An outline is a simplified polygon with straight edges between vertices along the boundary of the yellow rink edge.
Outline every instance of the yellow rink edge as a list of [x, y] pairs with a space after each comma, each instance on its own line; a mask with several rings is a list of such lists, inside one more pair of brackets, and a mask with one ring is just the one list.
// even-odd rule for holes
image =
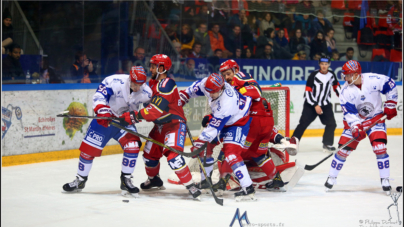
[[[4, 167], [18, 165], [45, 162], [60, 160], [70, 159], [79, 157], [80, 153], [80, 149], [74, 149], [68, 150], [57, 151], [38, 153], [20, 155], [6, 156], [2, 156], [2, 166]], [[102, 156], [123, 153], [120, 145], [113, 145], [109, 146], [106, 146], [102, 152]], [[303, 135], [303, 137], [322, 137], [325, 129], [307, 129]], [[387, 135], [402, 135], [402, 128], [387, 128]], [[344, 129], [336, 129], [334, 135], [339, 137]], [[192, 145], [188, 137], [185, 142], [185, 146]], [[290, 136], [293, 135], [294, 130], [290, 130]], [[194, 140], [198, 139], [194, 136]], [[143, 147], [139, 150], [143, 150]]]

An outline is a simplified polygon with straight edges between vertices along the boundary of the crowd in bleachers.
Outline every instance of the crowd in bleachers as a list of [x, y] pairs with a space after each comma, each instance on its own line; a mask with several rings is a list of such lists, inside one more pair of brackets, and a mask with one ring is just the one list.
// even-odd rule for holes
[[[202, 58], [216, 55], [215, 53], [220, 52], [222, 58], [288, 59], [301, 60], [315, 60], [318, 56], [326, 55], [337, 61], [349, 50], [337, 50], [334, 35], [333, 23], [342, 18], [327, 16], [323, 10], [316, 10], [312, 1], [304, 0], [300, 1], [296, 0], [249, 1], [239, 0], [231, 0], [229, 1], [217, 1], [209, 2], [197, 1], [185, 2], [181, 9], [170, 10], [166, 20], [162, 18], [162, 24], [171, 41], [181, 43], [180, 52], [181, 57]], [[386, 1], [382, 6], [376, 5], [380, 3], [368, 2], [368, 15], [371, 7], [382, 7], [386, 12], [379, 12], [380, 16], [386, 14], [389, 31], [394, 38], [394, 30], [398, 34], [401, 30], [401, 22], [402, 14], [393, 13], [401, 7], [401, 1]], [[350, 8], [345, 8], [345, 11], [341, 11], [345, 5], [336, 7], [336, 2], [344, 2], [332, 0], [330, 9], [341, 10], [336, 14], [350, 16], [348, 21], [353, 29], [346, 31], [352, 33], [351, 38], [355, 41], [362, 27], [359, 15], [355, 17], [361, 11], [362, 1], [349, 1]], [[375, 18], [369, 18], [366, 26], [370, 27]], [[393, 39], [387, 43], [394, 45]], [[344, 58], [349, 60], [349, 55]], [[398, 37], [402, 39], [402, 33]]]

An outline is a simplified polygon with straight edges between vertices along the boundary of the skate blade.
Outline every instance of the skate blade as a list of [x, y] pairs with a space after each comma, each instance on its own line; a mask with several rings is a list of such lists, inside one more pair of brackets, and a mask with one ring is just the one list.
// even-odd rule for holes
[[275, 188], [269, 188], [271, 189], [266, 188], [267, 191], [276, 192], [286, 192], [287, 190], [283, 187], [279, 187], [281, 188], [277, 187]]
[[78, 193], [82, 191], [82, 189], [75, 189], [72, 191], [64, 191], [63, 189], [62, 193], [71, 194]]
[[330, 154], [334, 152], [326, 149], [323, 149], [323, 152], [326, 153]]
[[201, 193], [204, 194], [211, 194], [211, 193], [210, 189], [201, 189]]
[[163, 186], [159, 187], [155, 187], [148, 189], [141, 189], [144, 191], [156, 191], [163, 190], [167, 189]]
[[125, 190], [122, 190], [121, 193], [122, 196], [130, 198], [140, 198], [138, 193], [131, 193]]
[[385, 191], [386, 195], [389, 196], [391, 195], [391, 192], [389, 191]]
[[326, 187], [325, 188], [325, 192], [328, 192], [330, 189]]
[[195, 198], [192, 199], [196, 201], [201, 201], [201, 195]]
[[255, 194], [256, 193], [244, 196], [239, 196], [235, 197], [236, 202], [247, 201], [257, 201], [256, 197], [255, 199]]

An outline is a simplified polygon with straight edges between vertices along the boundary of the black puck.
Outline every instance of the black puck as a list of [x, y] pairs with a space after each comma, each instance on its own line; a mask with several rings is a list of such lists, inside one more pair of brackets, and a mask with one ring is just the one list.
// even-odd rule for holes
[[129, 203], [129, 200], [122, 200], [122, 202]]

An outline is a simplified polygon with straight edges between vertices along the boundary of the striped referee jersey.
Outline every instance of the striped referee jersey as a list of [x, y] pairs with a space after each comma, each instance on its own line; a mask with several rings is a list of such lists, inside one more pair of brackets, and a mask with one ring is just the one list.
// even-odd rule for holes
[[325, 106], [331, 103], [331, 85], [338, 98], [341, 90], [341, 87], [334, 72], [329, 71], [325, 74], [321, 73], [319, 69], [311, 73], [307, 81], [306, 86], [304, 97], [306, 102], [313, 106]]

